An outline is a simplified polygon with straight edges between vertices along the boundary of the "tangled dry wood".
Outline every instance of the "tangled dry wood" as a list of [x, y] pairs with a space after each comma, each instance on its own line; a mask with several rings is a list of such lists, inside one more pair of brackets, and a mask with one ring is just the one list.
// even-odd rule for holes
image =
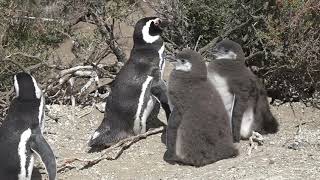
[[[67, 170], [75, 169], [75, 168], [80, 170], [89, 168], [93, 166], [101, 161], [106, 160], [114, 160], [118, 159], [125, 149], [129, 148], [131, 145], [139, 141], [148, 137], [149, 136], [160, 133], [164, 131], [164, 127], [160, 127], [148, 131], [145, 133], [134, 136], [121, 140], [117, 143], [106, 149], [100, 152], [98, 156], [94, 158], [90, 159], [86, 159], [74, 158], [63, 160], [63, 162], [59, 165], [58, 166], [58, 171], [59, 173], [63, 172]], [[72, 164], [76, 162], [80, 162], [82, 163], [79, 167]]]

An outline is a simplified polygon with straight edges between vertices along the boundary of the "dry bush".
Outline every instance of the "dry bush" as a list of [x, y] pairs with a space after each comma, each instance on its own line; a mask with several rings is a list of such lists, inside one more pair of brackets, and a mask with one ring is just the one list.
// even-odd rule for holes
[[241, 44], [247, 57], [246, 62], [259, 77], [263, 79], [267, 88], [269, 96], [274, 99], [278, 99], [283, 102], [302, 101], [309, 105], [316, 105], [319, 100], [317, 96], [320, 91], [319, 80], [320, 82], [319, 45], [319, 25], [320, 21], [319, 6], [320, 3], [316, 0], [310, 0], [305, 2], [298, 0], [284, 0], [278, 1], [274, 0], [264, 1], [255, 0], [251, 1], [216, 1], [198, 0], [200, 1], [187, 0], [183, 1], [179, 0], [161, 0], [159, 6], [154, 7], [164, 18], [169, 19], [172, 23], [167, 32], [165, 37], [169, 43], [168, 48], [173, 51], [187, 47], [198, 50], [206, 57], [211, 59], [210, 49], [214, 46], [216, 42], [224, 38], [229, 38]]
[[[75, 1], [71, 0], [64, 0], [47, 1], [31, 0], [25, 1], [12, 0], [8, 1], [0, 1], [0, 25], [0, 56], [2, 63], [0, 63], [0, 116], [3, 115], [13, 95], [12, 76], [19, 71], [31, 72], [43, 86], [47, 96], [47, 103], [76, 103], [83, 104], [101, 100], [108, 92], [108, 84], [116, 75], [126, 58], [122, 49], [117, 42], [118, 38], [113, 31], [116, 20], [121, 22], [131, 14], [137, 1], [129, 0], [100, 0], [96, 1], [86, 0]], [[210, 50], [216, 42], [224, 38], [229, 38], [241, 44], [247, 56], [246, 63], [259, 77], [263, 78], [270, 96], [283, 102], [300, 101], [313, 105], [319, 104], [320, 76], [319, 57], [320, 3], [316, 0], [301, 1], [297, 0], [270, 0], [266, 1], [254, 0], [250, 1], [224, 0], [159, 0], [157, 4], [151, 4], [161, 16], [171, 21], [164, 35], [169, 52], [188, 47], [199, 51], [207, 58], [211, 58]], [[67, 39], [71, 39], [73, 43], [72, 52], [76, 57], [76, 62], [68, 67], [63, 67], [58, 63], [52, 65], [47, 63], [51, 50]], [[84, 39], [71, 33], [71, 27], [80, 21], [89, 23], [97, 26], [96, 35], [90, 39]], [[118, 62], [107, 66], [101, 65], [100, 61], [111, 53], [117, 58]], [[71, 69], [76, 65], [80, 69]]]
[[[123, 21], [132, 10], [136, 3], [123, 0], [100, 0], [96, 1], [86, 0], [75, 1], [71, 0], [40, 1], [36, 0], [26, 1], [11, 0], [11, 1], [0, 2], [0, 7], [4, 10], [0, 12], [1, 21], [0, 56], [2, 62], [0, 64], [0, 117], [4, 115], [7, 108], [13, 95], [13, 75], [21, 71], [30, 72], [42, 86], [46, 96], [46, 104], [56, 103], [67, 104], [76, 103], [85, 105], [100, 101], [108, 95], [108, 86], [118, 72], [122, 64], [127, 60], [123, 50], [118, 44], [118, 36], [114, 34], [114, 30], [115, 22]], [[72, 40], [72, 51], [76, 60], [67, 66], [56, 63], [48, 62], [53, 49], [58, 48], [59, 45], [68, 39]], [[81, 21], [92, 24], [98, 28], [90, 40], [71, 33], [71, 27]], [[107, 65], [99, 63], [110, 54], [114, 55], [118, 61]]]

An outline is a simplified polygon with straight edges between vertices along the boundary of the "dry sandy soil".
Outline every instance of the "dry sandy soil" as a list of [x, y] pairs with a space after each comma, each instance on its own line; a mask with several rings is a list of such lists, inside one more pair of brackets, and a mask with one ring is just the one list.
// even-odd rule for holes
[[[272, 111], [280, 122], [280, 130], [278, 134], [264, 136], [265, 140], [263, 145], [258, 147], [252, 151], [251, 155], [248, 155], [249, 141], [242, 141], [238, 144], [240, 151], [240, 156], [230, 159], [222, 160], [210, 165], [204, 167], [198, 168], [188, 166], [172, 165], [166, 163], [162, 158], [165, 151], [165, 146], [161, 141], [160, 134], [153, 135], [134, 144], [130, 148], [125, 150], [121, 156], [116, 160], [104, 160], [93, 166], [86, 169], [80, 170], [84, 162], [75, 162], [70, 164], [74, 169], [66, 169], [58, 173], [58, 179], [65, 180], [85, 180], [120, 179], [273, 179], [277, 180], [288, 179], [319, 179], [320, 173], [320, 111], [312, 108], [305, 108], [302, 104], [297, 103], [292, 105], [296, 115], [294, 115], [291, 107], [287, 104], [277, 107], [272, 107]], [[81, 108], [77, 107], [74, 121], [72, 115], [72, 108], [69, 106], [52, 105], [47, 107], [50, 109], [50, 114], [59, 118], [58, 123], [49, 118], [46, 118], [46, 138], [56, 154], [58, 164], [60, 165], [67, 160], [75, 158], [90, 159], [97, 157], [100, 153], [88, 153], [87, 142], [90, 136], [102, 120], [103, 114], [96, 110], [86, 116], [80, 117], [85, 113], [90, 111], [91, 107]], [[34, 179], [48, 179], [41, 163], [38, 162], [34, 171]], [[163, 113], [158, 117], [163, 118]], [[300, 129], [297, 125], [301, 124]]]

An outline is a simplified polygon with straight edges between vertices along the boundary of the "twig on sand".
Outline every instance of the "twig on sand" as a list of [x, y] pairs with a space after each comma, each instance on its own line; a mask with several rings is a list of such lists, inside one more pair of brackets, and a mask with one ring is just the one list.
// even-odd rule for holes
[[86, 163], [79, 168], [81, 170], [89, 168], [99, 163], [100, 161], [105, 160], [114, 160], [118, 159], [123, 152], [123, 151], [127, 149], [133, 144], [152, 135], [157, 134], [164, 131], [164, 127], [160, 127], [155, 129], [150, 130], [145, 133], [130, 137], [127, 138], [122, 140], [108, 148], [102, 151], [99, 156], [93, 159], [82, 159], [76, 158], [65, 160], [62, 165], [58, 166], [59, 167], [58, 172], [62, 172], [66, 169], [73, 169], [76, 167], [69, 165], [77, 161]]
[[[263, 145], [264, 138], [263, 137], [260, 133], [253, 131], [252, 134], [253, 135], [249, 137], [249, 145], [250, 145], [247, 153], [250, 157], [251, 154], [253, 149], [255, 149], [256, 150], [258, 146], [259, 145]], [[256, 142], [258, 143], [255, 143]]]

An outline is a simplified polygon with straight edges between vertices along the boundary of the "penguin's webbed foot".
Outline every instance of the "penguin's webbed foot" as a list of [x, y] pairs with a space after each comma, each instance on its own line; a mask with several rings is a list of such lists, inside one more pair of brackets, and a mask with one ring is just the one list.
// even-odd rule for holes
[[263, 145], [264, 141], [264, 139], [262, 135], [260, 133], [253, 131], [251, 137], [249, 137], [249, 141], [252, 142], [257, 142], [259, 146], [260, 145]]

